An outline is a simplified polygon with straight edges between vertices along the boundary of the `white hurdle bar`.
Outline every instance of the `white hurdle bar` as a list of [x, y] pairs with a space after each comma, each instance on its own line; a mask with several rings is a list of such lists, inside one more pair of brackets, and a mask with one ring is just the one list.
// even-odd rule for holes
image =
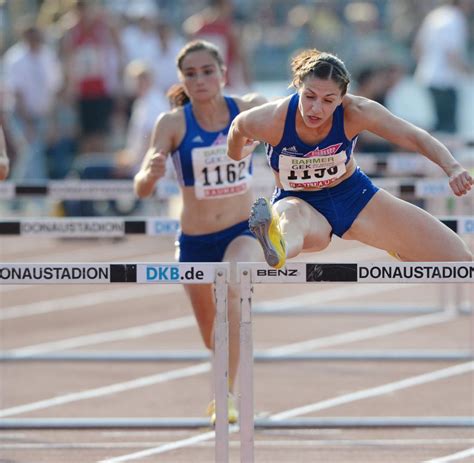
[[[85, 217], [69, 218], [63, 217], [61, 218], [22, 218], [4, 219], [0, 221], [0, 236], [11, 236], [53, 238], [114, 238], [132, 235], [146, 235], [150, 236], [175, 235], [179, 228], [179, 221], [168, 217]], [[474, 216], [443, 216], [437, 218], [456, 233], [460, 235], [474, 235]]]
[[[291, 262], [281, 269], [277, 270], [260, 263], [238, 263], [238, 273], [240, 280], [241, 296], [240, 399], [240, 415], [241, 463], [254, 463], [254, 431], [255, 427], [253, 383], [253, 348], [251, 316], [252, 285], [266, 283], [272, 284], [301, 283], [313, 282], [319, 283], [474, 283], [474, 262], [428, 262], [406, 263], [311, 263]], [[439, 420], [427, 418], [411, 418], [411, 426], [425, 425], [439, 426]], [[351, 427], [357, 427], [357, 419], [340, 418], [330, 424], [334, 427], [336, 422], [341, 426], [349, 422]], [[372, 426], [390, 426], [390, 419], [369, 420]], [[318, 427], [324, 425], [323, 420], [309, 419], [304, 421]], [[463, 417], [457, 424], [472, 426], [474, 422]], [[290, 424], [275, 420], [281, 427], [290, 426]], [[369, 419], [361, 417], [361, 426]]]
[[[214, 377], [216, 408], [215, 443], [215, 462], [228, 462], [228, 409], [227, 405], [228, 387], [228, 336], [227, 293], [230, 263], [164, 263], [4, 263], [0, 263], [0, 285], [23, 284], [99, 284], [122, 283], [157, 284], [214, 284], [216, 301]], [[84, 420], [67, 420], [68, 427], [85, 426]], [[35, 425], [47, 428], [54, 425], [48, 420], [38, 419]], [[108, 425], [114, 424], [114, 419], [102, 422]], [[35, 424], [26, 420], [25, 428]], [[148, 422], [153, 422], [153, 420], [142, 420], [141, 424]], [[120, 418], [116, 424], [124, 423]], [[14, 426], [14, 421], [10, 421], [10, 425]], [[62, 424], [67, 425], [65, 420]]]
[[[0, 200], [8, 200], [25, 197], [39, 197], [57, 200], [102, 200], [137, 199], [133, 189], [133, 180], [116, 180], [112, 179], [100, 180], [67, 180], [53, 180], [31, 183], [15, 183], [11, 181], [5, 181], [0, 184]], [[374, 180], [377, 186], [388, 190], [398, 196], [405, 196], [421, 198], [435, 198], [452, 197], [452, 192], [446, 178], [437, 177], [413, 178], [382, 177]], [[177, 182], [171, 180], [163, 179], [158, 182], [153, 198], [164, 199], [179, 195], [179, 188]], [[271, 195], [274, 185], [270, 169], [265, 169], [261, 171], [263, 181], [267, 181], [268, 194]]]

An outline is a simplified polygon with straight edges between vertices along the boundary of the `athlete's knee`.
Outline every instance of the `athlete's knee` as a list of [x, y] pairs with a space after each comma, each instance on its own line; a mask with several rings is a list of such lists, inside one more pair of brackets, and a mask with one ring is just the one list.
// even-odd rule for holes
[[322, 233], [315, 233], [305, 240], [304, 245], [304, 252], [316, 252], [321, 251], [327, 248], [331, 242], [331, 238], [330, 234]]
[[214, 330], [209, 330], [211, 331], [204, 333], [205, 332], [201, 332], [202, 337], [203, 341], [204, 344], [207, 349], [212, 351], [214, 348]]
[[279, 212], [279, 219], [280, 228], [284, 236], [286, 235], [290, 235], [292, 240], [300, 243], [302, 247], [304, 236], [308, 233], [311, 220], [307, 210], [299, 205], [292, 204], [288, 207]]
[[204, 339], [204, 344], [206, 348], [207, 349], [211, 351], [214, 349], [214, 341], [212, 337], [210, 336]]
[[448, 255], [445, 257], [446, 261], [461, 262], [473, 262], [473, 255], [469, 248], [463, 241], [459, 240], [459, 244], [453, 248], [447, 248]]

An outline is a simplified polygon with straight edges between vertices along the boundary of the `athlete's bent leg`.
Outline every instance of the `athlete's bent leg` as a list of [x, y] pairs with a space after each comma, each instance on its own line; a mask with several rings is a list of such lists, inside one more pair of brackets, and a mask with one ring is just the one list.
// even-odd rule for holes
[[459, 236], [427, 212], [405, 201], [399, 199], [380, 189], [361, 212], [343, 238], [357, 240], [366, 244], [397, 254], [401, 260], [418, 262], [429, 261], [472, 261], [473, 257], [467, 246]]
[[[216, 306], [213, 285], [184, 285], [191, 302], [194, 312], [205, 346], [210, 350], [214, 352], [214, 333]], [[236, 303], [229, 300], [229, 331], [230, 335], [229, 346], [229, 389], [232, 393], [239, 358], [238, 353], [239, 344], [237, 339], [237, 354], [235, 354], [235, 341], [233, 341], [236, 323], [238, 329], [238, 320], [235, 322], [235, 315], [232, 314], [234, 310], [232, 308]], [[228, 397], [228, 418], [230, 423], [235, 423], [238, 419], [238, 412], [232, 395]], [[210, 418], [211, 424], [214, 425], [216, 420], [215, 399], [209, 403], [207, 410], [207, 414]]]

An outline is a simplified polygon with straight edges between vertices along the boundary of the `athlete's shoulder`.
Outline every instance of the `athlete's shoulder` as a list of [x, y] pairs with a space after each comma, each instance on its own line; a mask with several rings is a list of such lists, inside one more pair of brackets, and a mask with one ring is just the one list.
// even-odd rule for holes
[[281, 137], [285, 123], [288, 106], [289, 102], [289, 98], [281, 98], [283, 99], [273, 100], [262, 105], [243, 112], [236, 118], [236, 124], [248, 137], [274, 145]]
[[287, 111], [290, 103], [290, 100], [293, 98], [294, 94], [288, 96], [279, 98], [273, 101], [273, 102], [275, 106], [275, 111], [277, 111], [277, 113], [282, 113], [286, 114]]
[[346, 94], [343, 98], [343, 102], [342, 102], [344, 109], [344, 114], [349, 116], [353, 115], [357, 115], [359, 116], [365, 112], [372, 109], [377, 103], [371, 99], [361, 96], [350, 94]]
[[162, 113], [157, 117], [157, 124], [171, 130], [178, 127], [184, 123], [185, 118], [184, 111], [184, 107], [178, 107]]
[[174, 149], [178, 146], [184, 135], [186, 126], [185, 120], [184, 109], [182, 106], [160, 114], [155, 121], [153, 140], [169, 140], [170, 150]]
[[345, 131], [348, 136], [351, 136], [361, 132], [362, 130], [366, 130], [368, 126], [384, 117], [387, 111], [383, 106], [375, 101], [365, 97], [348, 94], [343, 99]]
[[264, 115], [270, 118], [269, 123], [275, 122], [275, 120], [281, 119], [285, 119], [286, 117], [291, 96], [287, 97], [284, 97], [272, 100], [263, 105], [259, 107], [259, 113]]
[[361, 122], [366, 119], [369, 119], [377, 115], [377, 108], [380, 107], [380, 104], [366, 97], [348, 94], [343, 97], [344, 117], [345, 122]]

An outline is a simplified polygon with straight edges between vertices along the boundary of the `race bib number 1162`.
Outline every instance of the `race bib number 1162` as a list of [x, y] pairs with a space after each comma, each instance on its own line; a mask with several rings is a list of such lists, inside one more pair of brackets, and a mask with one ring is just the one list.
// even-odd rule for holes
[[218, 145], [209, 147], [195, 148], [192, 151], [192, 158], [196, 197], [199, 199], [208, 199], [231, 196], [246, 192], [249, 188], [251, 178], [250, 169], [250, 156], [240, 161], [234, 161], [227, 156], [227, 149], [226, 145]]

